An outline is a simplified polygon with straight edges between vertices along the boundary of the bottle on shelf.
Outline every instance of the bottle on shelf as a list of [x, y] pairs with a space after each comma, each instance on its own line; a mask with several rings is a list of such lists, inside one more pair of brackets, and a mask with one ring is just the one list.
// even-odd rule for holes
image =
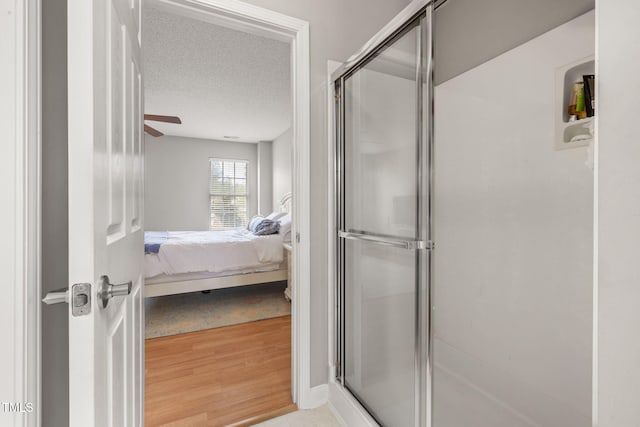
[[588, 118], [595, 115], [595, 74], [587, 74], [583, 76], [585, 103], [586, 110]]
[[571, 97], [567, 112], [568, 112], [569, 117], [576, 115], [578, 119], [583, 119], [587, 117], [587, 113], [585, 103], [584, 82], [575, 82], [573, 86]]

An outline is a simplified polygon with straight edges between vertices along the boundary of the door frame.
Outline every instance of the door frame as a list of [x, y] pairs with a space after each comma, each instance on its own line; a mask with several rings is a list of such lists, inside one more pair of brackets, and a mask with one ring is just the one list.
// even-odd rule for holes
[[308, 22], [266, 9], [236, 0], [154, 0], [153, 5], [165, 11], [222, 26], [228, 28], [288, 43], [291, 48], [291, 81], [293, 122], [292, 127], [293, 139], [292, 143], [293, 151], [293, 211], [292, 234], [295, 254], [292, 273], [295, 291], [292, 296], [292, 399], [301, 408], [315, 407], [319, 404], [316, 394], [311, 390], [310, 381], [310, 187], [310, 149], [309, 28]]
[[0, 146], [0, 168], [3, 172], [0, 197], [8, 204], [8, 208], [0, 210], [0, 220], [14, 231], [7, 236], [6, 244], [0, 247], [0, 263], [7, 284], [5, 297], [0, 300], [0, 319], [6, 327], [4, 339], [6, 348], [13, 350], [0, 352], [0, 364], [6, 372], [12, 372], [0, 384], [0, 403], [20, 404], [23, 413], [0, 408], [0, 420], [16, 426], [25, 427], [39, 426], [41, 422], [41, 380], [40, 323], [41, 319], [40, 290], [41, 195], [40, 174], [41, 124], [41, 0], [26, 0], [21, 2], [3, 1], [0, 17], [0, 56], [9, 66], [0, 68], [0, 89], [5, 96], [0, 103], [0, 127], [5, 133], [6, 140]]

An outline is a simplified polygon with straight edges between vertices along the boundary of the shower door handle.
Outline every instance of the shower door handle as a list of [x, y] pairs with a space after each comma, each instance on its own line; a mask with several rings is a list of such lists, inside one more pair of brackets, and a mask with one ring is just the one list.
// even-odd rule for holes
[[342, 230], [337, 233], [339, 237], [351, 240], [365, 241], [382, 245], [394, 247], [409, 250], [423, 250], [421, 249], [433, 250], [434, 246], [432, 241], [416, 240], [411, 240], [386, 236], [369, 233], [358, 232], [354, 231], [342, 231]]

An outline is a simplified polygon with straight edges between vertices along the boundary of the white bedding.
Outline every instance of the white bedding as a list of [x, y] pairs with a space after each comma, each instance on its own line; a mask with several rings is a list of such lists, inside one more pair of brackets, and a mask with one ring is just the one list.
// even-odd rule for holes
[[145, 254], [145, 277], [150, 278], [161, 274], [172, 275], [184, 273], [205, 272], [220, 273], [228, 271], [244, 270], [263, 267], [268, 264], [279, 263], [283, 261], [283, 244], [282, 236], [278, 234], [263, 236], [256, 236], [246, 230], [227, 230], [223, 231], [184, 231], [168, 232], [168, 239], [161, 245], [158, 254]]

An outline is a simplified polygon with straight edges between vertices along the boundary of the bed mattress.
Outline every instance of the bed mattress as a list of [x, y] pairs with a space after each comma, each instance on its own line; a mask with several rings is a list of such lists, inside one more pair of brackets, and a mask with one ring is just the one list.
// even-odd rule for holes
[[161, 244], [157, 253], [145, 253], [145, 278], [151, 278], [162, 275], [167, 276], [190, 273], [225, 275], [248, 273], [258, 271], [271, 271], [262, 268], [272, 269], [283, 261], [283, 245], [282, 237], [278, 234], [263, 236], [256, 236], [246, 230], [227, 230], [223, 231], [182, 231], [168, 232], [166, 240]]

